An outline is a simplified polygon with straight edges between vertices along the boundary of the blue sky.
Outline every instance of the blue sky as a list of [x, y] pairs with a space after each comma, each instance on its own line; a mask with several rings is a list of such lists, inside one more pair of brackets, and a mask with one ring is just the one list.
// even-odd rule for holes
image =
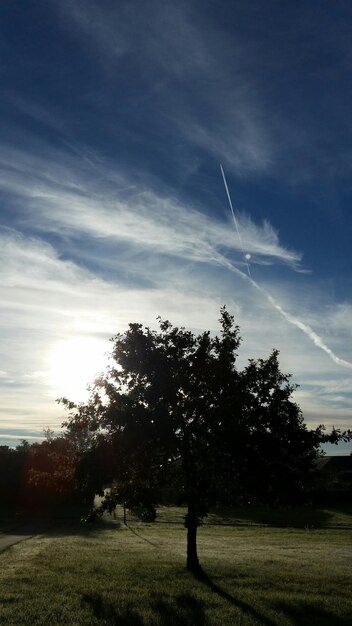
[[[352, 291], [351, 266], [352, 130], [350, 122], [352, 51], [352, 8], [348, 1], [187, 1], [21, 0], [0, 5], [1, 96], [0, 175], [0, 334], [0, 440], [15, 446], [22, 437], [31, 441], [41, 436], [43, 427], [57, 428], [65, 416], [54, 399], [62, 394], [81, 401], [86, 383], [104, 367], [110, 338], [135, 320], [155, 327], [157, 315], [196, 330], [216, 330], [220, 307], [225, 303], [240, 326], [243, 340], [238, 365], [243, 368], [249, 358], [266, 358], [274, 347], [279, 349], [281, 366], [300, 386], [295, 396], [309, 425], [348, 427], [352, 424]], [[240, 233], [236, 233], [220, 170], [220, 161], [224, 167]]]

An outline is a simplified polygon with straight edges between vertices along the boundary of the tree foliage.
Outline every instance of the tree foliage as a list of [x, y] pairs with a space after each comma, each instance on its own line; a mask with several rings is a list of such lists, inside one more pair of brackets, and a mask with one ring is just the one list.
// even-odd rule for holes
[[70, 440], [64, 436], [57, 437], [53, 433], [47, 432], [47, 436], [44, 441], [32, 444], [28, 450], [24, 471], [24, 482], [26, 489], [26, 499], [32, 506], [47, 507], [54, 507], [65, 504], [71, 497], [75, 489], [75, 477], [78, 460], [77, 450]]

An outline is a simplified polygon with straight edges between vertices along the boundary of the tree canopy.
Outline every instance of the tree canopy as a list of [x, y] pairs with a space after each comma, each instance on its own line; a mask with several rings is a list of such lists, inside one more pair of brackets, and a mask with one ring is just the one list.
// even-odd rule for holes
[[197, 528], [206, 514], [211, 503], [229, 503], [255, 501], [270, 503], [297, 501], [301, 497], [319, 452], [319, 446], [323, 438], [349, 436], [338, 431], [325, 435], [323, 427], [307, 430], [300, 409], [291, 397], [296, 387], [280, 370], [277, 349], [266, 359], [253, 360], [240, 372], [236, 366], [237, 352], [242, 340], [232, 315], [223, 306], [220, 317], [220, 335], [214, 336], [208, 331], [198, 335], [158, 318], [159, 330], [152, 330], [139, 324], [130, 324], [126, 334], [114, 336], [112, 354], [114, 364], [96, 381], [89, 402], [77, 405], [61, 398], [69, 412], [66, 427], [71, 439], [79, 443], [83, 452], [79, 471], [91, 495], [108, 481], [112, 486], [99, 511], [112, 510], [116, 503], [155, 505], [172, 486], [173, 494], [187, 505], [185, 524], [187, 531], [187, 567], [193, 570], [199, 569], [196, 540]]

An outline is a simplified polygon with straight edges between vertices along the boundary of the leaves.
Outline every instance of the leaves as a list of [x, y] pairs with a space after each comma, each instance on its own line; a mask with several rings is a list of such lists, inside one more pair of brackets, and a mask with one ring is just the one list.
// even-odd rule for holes
[[[126, 333], [114, 336], [112, 353], [115, 363], [95, 385], [89, 403], [77, 405], [61, 398], [70, 414], [65, 424], [68, 434], [95, 463], [100, 480], [114, 479], [113, 498], [140, 504], [150, 504], [163, 497], [163, 491], [173, 485], [175, 496], [192, 505], [193, 517], [199, 519], [205, 515], [210, 502], [253, 500], [270, 503], [293, 501], [301, 496], [313, 470], [321, 441], [338, 441], [351, 435], [335, 430], [327, 435], [322, 427], [310, 432], [306, 427], [299, 407], [291, 398], [297, 386], [291, 382], [291, 376], [280, 371], [277, 349], [266, 359], [251, 360], [241, 373], [236, 368], [237, 351], [241, 342], [239, 331], [231, 315], [224, 306], [220, 312], [220, 336], [214, 336], [208, 331], [196, 335], [182, 327], [174, 327], [169, 321], [158, 318], [159, 330], [152, 330], [139, 324], [130, 324]], [[97, 485], [93, 470], [89, 470], [91, 484]]]

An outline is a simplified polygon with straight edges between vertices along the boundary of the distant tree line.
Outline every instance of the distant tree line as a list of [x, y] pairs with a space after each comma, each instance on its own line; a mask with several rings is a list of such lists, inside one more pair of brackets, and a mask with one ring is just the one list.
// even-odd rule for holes
[[[24, 440], [14, 448], [4, 445], [0, 445], [0, 490], [1, 510], [45, 511], [66, 506], [78, 505], [87, 508], [92, 507], [95, 494], [103, 494], [103, 487], [107, 485], [117, 488], [113, 470], [115, 463], [112, 446], [107, 440], [103, 439], [91, 448], [81, 449], [67, 431], [59, 436], [46, 434], [44, 441], [31, 444]], [[302, 490], [297, 498], [287, 489], [283, 498], [276, 493], [276, 498], [271, 501], [271, 505], [300, 504], [311, 503], [328, 505], [352, 504], [352, 459], [344, 457], [339, 460], [345, 462], [346, 468], [325, 467], [321, 465], [319, 456], [307, 475], [307, 480], [302, 481]], [[184, 504], [181, 486], [174, 481], [160, 489], [160, 496], [154, 502], [178, 504]], [[127, 503], [131, 508], [147, 513], [146, 518], [150, 519], [152, 511], [149, 495], [139, 490], [135, 497], [130, 497]], [[241, 498], [228, 499], [227, 503], [238, 504], [251, 502], [255, 504], [262, 503], [268, 504], [268, 498], [253, 496], [249, 499]], [[258, 489], [264, 490], [266, 483], [262, 475], [258, 480]], [[119, 502], [123, 503], [127, 499], [120, 497]], [[255, 473], [254, 467], [251, 472], [252, 480]], [[280, 481], [285, 483], [281, 476]]]
[[31, 444], [24, 440], [16, 447], [0, 446], [0, 489], [1, 509], [6, 511], [13, 510], [34, 513], [47, 513], [61, 507], [85, 499], [77, 482], [77, 468], [79, 464], [79, 454], [74, 444], [66, 434], [56, 436], [48, 430], [44, 441]]

